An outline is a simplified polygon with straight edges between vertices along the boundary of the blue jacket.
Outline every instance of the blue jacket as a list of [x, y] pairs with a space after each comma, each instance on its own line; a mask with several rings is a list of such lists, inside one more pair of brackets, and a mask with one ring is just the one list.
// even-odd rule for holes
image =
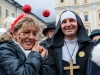
[[27, 58], [26, 57], [24, 53], [18, 45], [11, 40], [10, 41], [6, 41], [0, 44], [0, 75], [39, 75], [37, 74], [42, 75], [47, 75], [51, 74], [49, 72], [49, 66], [48, 61], [46, 57], [44, 58], [42, 58], [40, 54], [38, 52], [32, 51], [30, 52]]

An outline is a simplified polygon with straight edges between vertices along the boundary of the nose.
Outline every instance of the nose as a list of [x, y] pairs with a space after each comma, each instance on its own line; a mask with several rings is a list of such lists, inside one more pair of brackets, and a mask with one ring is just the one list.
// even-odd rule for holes
[[71, 24], [68, 20], [66, 23], [66, 26], [70, 26]]
[[31, 33], [29, 36], [30, 39], [33, 39], [37, 41], [37, 38]]
[[54, 31], [51, 33], [54, 34]]

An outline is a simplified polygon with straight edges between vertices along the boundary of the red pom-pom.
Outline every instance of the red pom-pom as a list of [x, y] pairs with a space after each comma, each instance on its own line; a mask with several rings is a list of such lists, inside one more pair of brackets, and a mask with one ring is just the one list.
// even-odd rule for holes
[[25, 13], [30, 13], [32, 9], [30, 5], [27, 4], [23, 6], [22, 9]]
[[42, 13], [43, 16], [45, 17], [49, 17], [50, 15], [50, 11], [48, 10], [44, 10]]

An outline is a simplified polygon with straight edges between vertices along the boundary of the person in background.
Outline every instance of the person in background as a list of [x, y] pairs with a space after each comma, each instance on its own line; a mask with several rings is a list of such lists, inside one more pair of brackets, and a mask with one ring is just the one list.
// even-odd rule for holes
[[11, 26], [11, 25], [15, 20], [17, 18], [11, 17], [7, 17], [4, 21], [3, 23], [7, 31], [11, 31], [9, 30]]
[[89, 37], [90, 37], [90, 40], [91, 38], [94, 42], [98, 41], [99, 38], [100, 40], [100, 29], [96, 29], [92, 31]]
[[92, 39], [95, 43], [93, 46], [93, 50], [92, 48], [91, 52], [88, 63], [87, 70], [87, 75], [100, 75], [100, 29], [96, 29], [92, 31], [90, 37], [89, 35], [90, 39]]
[[54, 33], [55, 27], [56, 29], [56, 25], [51, 23], [49, 24], [48, 24], [46, 28], [42, 31], [43, 35], [47, 37], [47, 39], [41, 41], [40, 43], [41, 47], [42, 45], [47, 51], [50, 44], [51, 39]]
[[[47, 75], [51, 74], [49, 72], [49, 65], [48, 61], [47, 56], [48, 53], [46, 49], [39, 45], [37, 37], [38, 33], [40, 29], [38, 21], [32, 16], [26, 13], [27, 14], [22, 14], [16, 18], [16, 19], [12, 24], [10, 28], [10, 33], [12, 33], [7, 35], [9, 35], [13, 38], [11, 39], [12, 38], [8, 39], [10, 38], [7, 39], [7, 37], [2, 38], [2, 41], [0, 41], [0, 60], [1, 58], [0, 63], [0, 75], [39, 75], [37, 74], [42, 75]], [[6, 38], [6, 41], [5, 39]]]
[[[48, 49], [48, 57], [50, 65], [51, 71], [51, 75], [86, 75], [86, 71], [88, 62], [88, 58], [90, 53], [91, 48], [94, 42], [90, 39], [83, 24], [81, 19], [75, 12], [68, 10], [67, 10], [63, 12], [60, 16], [59, 20], [57, 24], [57, 29], [56, 27], [55, 32], [51, 40], [51, 43], [49, 48]], [[73, 66], [75, 67], [72, 67]]]
[[7, 40], [7, 39], [11, 40], [12, 38], [11, 34], [10, 36], [11, 32], [10, 34], [10, 30], [12, 23], [17, 19], [13, 17], [7, 17], [4, 21], [3, 23], [5, 27], [5, 32], [2, 33], [2, 36], [0, 36], [0, 42], [4, 41], [2, 40]]
[[89, 57], [87, 69], [87, 75], [100, 75], [100, 39], [98, 39], [98, 42], [97, 40], [93, 46], [92, 51], [91, 49], [91, 53]]
[[4, 28], [0, 28], [0, 36], [4, 34], [6, 31], [6, 29]]

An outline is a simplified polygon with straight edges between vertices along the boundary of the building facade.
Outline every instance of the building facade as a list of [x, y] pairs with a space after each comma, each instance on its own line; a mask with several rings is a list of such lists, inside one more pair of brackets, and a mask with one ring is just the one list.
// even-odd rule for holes
[[100, 0], [56, 0], [56, 8], [55, 8], [57, 16], [56, 14], [56, 22], [57, 22], [61, 13], [65, 10], [71, 10], [77, 13], [81, 18], [84, 24], [86, 29], [87, 29], [88, 34], [90, 34], [91, 31], [95, 29], [100, 29]]
[[[5, 18], [10, 17], [15, 17], [15, 18], [22, 13], [23, 13], [22, 8], [22, 6], [20, 4], [13, 0], [0, 0], [0, 28], [5, 28], [3, 24]], [[46, 26], [46, 22], [41, 19], [37, 16], [31, 12], [30, 15], [34, 16], [38, 21], [40, 24], [40, 29], [39, 36], [39, 40], [41, 40], [45, 38], [41, 32], [42, 32], [42, 31]]]

